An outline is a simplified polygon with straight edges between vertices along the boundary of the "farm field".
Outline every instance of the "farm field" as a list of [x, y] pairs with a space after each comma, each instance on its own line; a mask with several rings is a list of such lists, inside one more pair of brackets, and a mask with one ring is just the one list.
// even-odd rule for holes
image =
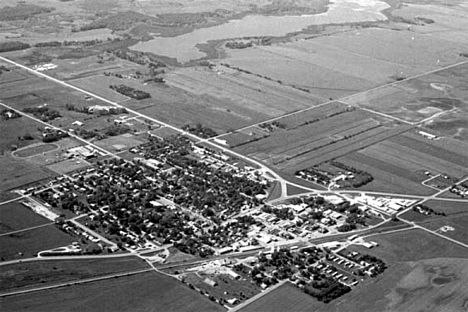
[[121, 273], [130, 271], [147, 269], [148, 265], [138, 257], [126, 257], [101, 259], [61, 260], [41, 260], [16, 264], [5, 265], [0, 267], [0, 276], [2, 283], [0, 286], [0, 291], [5, 292], [34, 287], [39, 285], [41, 286], [51, 285], [65, 282], [102, 276], [117, 273]]
[[76, 239], [60, 230], [53, 224], [48, 226], [8, 235], [0, 236], [0, 257], [5, 260], [9, 260], [33, 257], [40, 251], [51, 249], [68, 245], [72, 243]]
[[37, 214], [27, 207], [20, 203], [16, 201], [17, 202], [11, 202], [0, 206], [0, 234], [11, 232], [49, 223], [51, 223], [51, 221]]
[[[211, 302], [208, 298], [189, 288], [177, 280], [154, 272], [137, 275], [79, 285], [53, 290], [41, 291], [30, 294], [14, 296], [0, 299], [0, 305], [3, 311], [22, 311], [26, 312], [65, 311], [95, 312], [106, 311], [135, 311], [144, 312], [157, 311], [180, 312], [199, 312], [226, 311], [226, 309], [218, 304]], [[60, 296], [59, 302], [56, 297]]]
[[118, 85], [122, 84], [129, 85], [129, 81], [131, 82], [131, 86], [134, 87], [135, 81], [127, 79], [120, 79], [116, 77], [111, 77], [101, 75], [97, 75], [89, 77], [66, 81], [75, 86], [103, 97], [111, 101], [118, 102], [122, 102], [128, 100], [129, 98], [109, 88], [110, 85]]
[[235, 106], [231, 100], [227, 99], [221, 100], [208, 95], [194, 95], [173, 87], [162, 86], [152, 88], [154, 95], [152, 98], [138, 101], [136, 100], [125, 101], [124, 106], [161, 121], [167, 123], [180, 127], [187, 124], [193, 124], [200, 123], [220, 133], [233, 129], [237, 129], [243, 127], [268, 119], [269, 116], [265, 113], [252, 111], [247, 108]]
[[[449, 216], [454, 216], [463, 214], [468, 212], [468, 200], [463, 202], [459, 202], [438, 200], [431, 200], [424, 203], [424, 205], [432, 209], [436, 212], [443, 213]], [[409, 221], [414, 221], [416, 222], [433, 220], [440, 217], [433, 214], [429, 216], [410, 210], [401, 215], [401, 217]]]
[[468, 256], [466, 249], [422, 230], [413, 229], [407, 231], [373, 236], [366, 239], [378, 242], [379, 246], [370, 250], [362, 246], [354, 245], [346, 249], [376, 256], [384, 260], [389, 267], [383, 274], [374, 281], [364, 283], [348, 294], [328, 305], [326, 309], [320, 309], [316, 311], [345, 311], [356, 312], [363, 311], [367, 312], [376, 311], [461, 311], [466, 299], [467, 281]]
[[[397, 127], [385, 120], [363, 111], [350, 109], [342, 104], [332, 103], [302, 113], [281, 118], [275, 122], [282, 124], [282, 128], [277, 128], [266, 137], [255, 140], [240, 142], [234, 150], [262, 161], [271, 166], [290, 174], [295, 174], [296, 171], [342, 156], [370, 145], [407, 130], [405, 126]], [[229, 135], [224, 137], [229, 142]], [[249, 131], [250, 128], [244, 130]]]
[[199, 95], [208, 94], [214, 97], [222, 99], [230, 99], [233, 103], [230, 110], [236, 112], [246, 109], [256, 112], [265, 113], [271, 117], [276, 117], [288, 112], [302, 109], [313, 105], [323, 101], [323, 99], [311, 96], [301, 91], [286, 87], [284, 87], [279, 84], [261, 80], [222, 66], [219, 66], [212, 70], [203, 67], [194, 69], [190, 68], [183, 68], [165, 75], [168, 84], [192, 93]]
[[[467, 232], [468, 224], [468, 211], [466, 213], [430, 220], [419, 222], [418, 224], [428, 229], [433, 230], [437, 230], [438, 233], [468, 245], [468, 230]], [[445, 232], [439, 229], [446, 226], [453, 228]]]
[[32, 183], [51, 177], [53, 173], [43, 169], [36, 165], [27, 162], [23, 160], [16, 159], [9, 156], [0, 156], [1, 163], [0, 166], [0, 191], [2, 192], [10, 190]]
[[429, 172], [433, 175], [439, 174], [458, 179], [468, 173], [468, 160], [464, 155], [468, 155], [468, 147], [451, 140], [442, 139], [436, 140], [429, 140], [414, 132], [409, 131], [358, 151], [337, 159], [337, 160], [368, 172], [374, 176], [375, 180], [361, 189], [366, 190], [374, 190], [398, 193], [429, 194], [435, 191], [430, 188], [422, 185], [421, 182], [429, 178], [423, 172]]
[[288, 281], [286, 283], [244, 307], [239, 310], [241, 312], [256, 312], [265, 311], [274, 312], [295, 311], [299, 312], [306, 311], [320, 311], [317, 309], [328, 306], [322, 302], [320, 302], [311, 296], [306, 294], [292, 285]]
[[[19, 148], [36, 143], [42, 139], [42, 134], [38, 131], [38, 127], [42, 126], [41, 124], [28, 118], [22, 117], [6, 120], [0, 121], [0, 154], [4, 154], [14, 149], [15, 145], [18, 149]], [[22, 137], [30, 135], [32, 139], [28, 140], [23, 139]], [[0, 110], [4, 109], [4, 107], [0, 105]]]
[[459, 258], [437, 258], [417, 261], [410, 261], [398, 263], [386, 270], [382, 276], [368, 283], [359, 285], [356, 289], [324, 307], [313, 311], [326, 312], [336, 312], [340, 311], [359, 312], [390, 311], [429, 311], [433, 312], [446, 311], [462, 312], [466, 300], [468, 260]]
[[[468, 67], [467, 61], [456, 66], [419, 77], [403, 81], [393, 85], [371, 90], [347, 97], [344, 101], [348, 104], [355, 106], [363, 107], [383, 113], [411, 122], [422, 122], [429, 118], [442, 113], [451, 113], [466, 114], [467, 110], [463, 102], [468, 99], [468, 94], [464, 87], [466, 84], [466, 79], [464, 75]], [[427, 121], [430, 126], [433, 122]], [[453, 127], [457, 127], [456, 123]]]
[[437, 258], [468, 258], [468, 254], [465, 248], [449, 241], [420, 229], [410, 229], [408, 230], [394, 233], [374, 235], [365, 239], [377, 242], [379, 246], [371, 250], [359, 245], [353, 245], [347, 249], [353, 251], [357, 251], [361, 253], [370, 253], [382, 259], [390, 265], [400, 262], [409, 261], [416, 261]]

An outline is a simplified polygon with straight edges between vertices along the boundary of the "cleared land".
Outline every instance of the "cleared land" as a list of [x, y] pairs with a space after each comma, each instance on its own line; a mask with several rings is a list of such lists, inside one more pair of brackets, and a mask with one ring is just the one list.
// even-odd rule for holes
[[0, 234], [15, 231], [32, 227], [48, 223], [52, 222], [51, 221], [37, 214], [22, 204], [18, 202], [11, 202], [0, 206]]
[[69, 260], [39, 260], [35, 262], [30, 262], [17, 264], [13, 264], [0, 267], [0, 278], [3, 282], [0, 286], [0, 291], [7, 292], [21, 289], [46, 286], [71, 281], [85, 279], [130, 271], [146, 269], [149, 266], [143, 261], [136, 257], [123, 257], [121, 258]]
[[464, 87], [466, 84], [466, 77], [462, 75], [468, 69], [468, 64], [465, 63], [460, 65], [416, 78], [404, 81], [400, 83], [382, 88], [372, 90], [354, 95], [346, 98], [346, 103], [355, 106], [364, 107], [370, 109], [406, 120], [410, 122], [420, 122], [441, 113], [448, 112], [456, 112], [466, 114], [466, 106], [462, 104], [468, 97], [468, 93]]
[[9, 260], [33, 257], [40, 251], [51, 249], [68, 245], [72, 243], [76, 239], [58, 229], [53, 223], [52, 225], [0, 237], [0, 257], [5, 260]]
[[[425, 221], [419, 223], [419, 225], [431, 230], [437, 230], [437, 232], [443, 235], [456, 240], [463, 243], [468, 244], [468, 230], [467, 232], [468, 224], [468, 213], [465, 213], [438, 219]], [[452, 228], [447, 231], [442, 231], [441, 228], [446, 226]]]
[[245, 312], [267, 312], [302, 311], [317, 311], [316, 309], [325, 305], [325, 304], [306, 294], [301, 290], [296, 288], [289, 283], [286, 283], [281, 286], [241, 309], [238, 311]]
[[[354, 109], [339, 103], [332, 103], [302, 113], [281, 118], [277, 122], [283, 127], [275, 129], [266, 137], [237, 145], [234, 150], [260, 160], [289, 174], [293, 174], [297, 171], [346, 154], [383, 140], [394, 135], [409, 129], [403, 126], [397, 127], [387, 121], [359, 109]], [[224, 137], [229, 143], [229, 135]]]
[[387, 263], [392, 264], [399, 262], [410, 261], [414, 261], [444, 257], [449, 258], [468, 258], [467, 249], [456, 244], [420, 229], [413, 229], [405, 231], [386, 234], [381, 234], [373, 236], [367, 239], [379, 243], [377, 248], [370, 250], [363, 246], [355, 245], [347, 249], [363, 253], [370, 253], [382, 259]]
[[[0, 154], [6, 153], [14, 149], [15, 147], [18, 148], [24, 147], [38, 142], [42, 139], [41, 134], [38, 130], [38, 127], [41, 127], [41, 124], [34, 121], [28, 118], [22, 117], [14, 119], [2, 120], [0, 122]], [[26, 136], [30, 136], [30, 140], [24, 140], [23, 137]], [[6, 107], [0, 106], [0, 110], [2, 110]]]
[[414, 194], [429, 194], [436, 191], [420, 183], [429, 177], [423, 173], [429, 172], [433, 175], [440, 174], [459, 179], [468, 173], [468, 158], [464, 155], [468, 155], [468, 147], [451, 140], [444, 139], [434, 140], [426, 139], [415, 131], [410, 131], [388, 139], [338, 159], [339, 161], [368, 172], [374, 176], [374, 181], [363, 187], [363, 190], [377, 190], [390, 192]]
[[49, 152], [58, 148], [57, 144], [52, 144], [48, 143], [50, 144], [40, 144], [32, 146], [29, 146], [20, 150], [13, 152], [13, 155], [17, 157], [24, 158], [25, 158], [39, 154]]
[[298, 110], [311, 106], [323, 100], [318, 97], [308, 96], [308, 94], [291, 88], [281, 86], [280, 84], [256, 78], [244, 73], [240, 73], [227, 67], [219, 66], [213, 70], [205, 68], [187, 68], [177, 70], [165, 76], [168, 84], [198, 95], [208, 94], [214, 97], [222, 99], [230, 99], [233, 103], [230, 110], [235, 112], [247, 109], [255, 112], [265, 113], [269, 116], [273, 117], [281, 115], [287, 112]]
[[10, 190], [51, 177], [52, 175], [50, 172], [43, 170], [37, 166], [26, 162], [26, 161], [15, 159], [9, 156], [0, 157], [1, 162], [0, 169], [0, 191], [5, 191]]
[[[208, 298], [189, 288], [177, 280], [157, 273], [150, 272], [133, 276], [119, 278], [68, 287], [55, 290], [41, 291], [30, 294], [14, 296], [0, 299], [0, 305], [3, 311], [29, 311], [33, 312], [52, 311], [81, 311], [85, 312], [118, 311], [137, 311], [144, 312], [157, 311], [180, 312], [194, 312], [225, 311], [226, 309], [218, 304], [211, 302]], [[56, 300], [59, 295], [60, 300]]]

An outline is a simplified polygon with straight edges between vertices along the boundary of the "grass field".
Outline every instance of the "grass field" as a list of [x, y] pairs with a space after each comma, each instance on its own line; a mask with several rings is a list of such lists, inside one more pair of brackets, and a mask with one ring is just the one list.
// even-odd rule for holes
[[[458, 202], [438, 200], [431, 200], [424, 203], [427, 206], [432, 209], [436, 212], [444, 213], [448, 216], [455, 216], [463, 214], [468, 213], [468, 201], [462, 202]], [[401, 217], [409, 221], [416, 221], [414, 222], [424, 221], [435, 220], [433, 219], [443, 218], [443, 217], [432, 214], [428, 216], [420, 213], [410, 210], [401, 215]]]
[[[112, 85], [128, 84], [128, 80], [110, 76], [97, 75], [95, 76], [68, 81], [67, 82], [75, 86], [96, 94], [114, 102], [121, 102], [129, 99], [129, 98], [117, 92], [110, 89], [109, 86]], [[135, 85], [135, 80], [129, 80], [132, 81], [132, 87], [134, 83]]]
[[458, 66], [420, 77], [404, 81], [395, 85], [385, 87], [354, 95], [346, 98], [346, 103], [355, 106], [364, 107], [412, 122], [418, 122], [442, 112], [454, 112], [466, 114], [467, 110], [463, 102], [468, 96], [466, 90], [462, 87], [466, 84], [466, 80], [461, 73], [466, 72], [468, 65], [465, 63]]
[[[115, 136], [107, 138], [102, 140], [96, 141], [94, 143], [99, 146], [109, 151], [120, 151], [121, 149], [120, 145], [122, 145], [125, 147], [123, 149], [127, 150], [131, 148], [139, 145], [143, 142], [137, 139], [136, 138], [136, 137], [131, 134], [122, 134], [124, 135]], [[119, 144], [118, 148], [115, 147]]]
[[[0, 121], [0, 155], [11, 151], [13, 146], [19, 148], [27, 146], [37, 142], [41, 140], [42, 133], [38, 131], [38, 127], [42, 127], [42, 125], [28, 118], [24, 117], [19, 118], [11, 119], [3, 121], [4, 120]], [[20, 138], [26, 135], [29, 135], [34, 139], [30, 140], [24, 140]], [[0, 110], [4, 109], [4, 107], [0, 105]]]
[[2, 282], [0, 286], [0, 291], [5, 292], [34, 287], [40, 285], [41, 287], [70, 281], [90, 278], [135, 270], [140, 270], [148, 268], [147, 263], [136, 257], [130, 257], [121, 258], [69, 260], [39, 260], [35, 262], [29, 262], [17, 264], [13, 264], [0, 267], [0, 278]]
[[299, 195], [307, 192], [311, 192], [308, 190], [304, 189], [288, 184], [287, 185], [287, 194], [288, 196]]
[[295, 312], [318, 311], [317, 309], [321, 307], [326, 307], [327, 305], [306, 294], [289, 283], [286, 283], [267, 294], [256, 300], [252, 303], [239, 310], [242, 312], [281, 312], [288, 311]]
[[22, 204], [18, 202], [12, 202], [0, 206], [0, 234], [25, 229], [31, 227], [40, 225], [52, 222], [51, 221], [37, 214]]
[[59, 148], [59, 146], [55, 144], [47, 143], [49, 144], [40, 144], [32, 146], [29, 146], [13, 152], [13, 155], [17, 157], [24, 158], [25, 158], [39, 154], [49, 152]]
[[0, 257], [5, 260], [9, 260], [33, 257], [40, 251], [51, 249], [68, 245], [72, 243], [76, 239], [59, 230], [54, 224], [48, 226], [26, 231], [0, 237]]
[[381, 234], [372, 236], [367, 239], [379, 243], [379, 247], [370, 250], [362, 246], [354, 245], [347, 249], [364, 253], [370, 253], [382, 259], [390, 265], [400, 262], [409, 261], [416, 261], [437, 258], [468, 258], [468, 254], [465, 248], [456, 244], [420, 229], [413, 229], [405, 231], [386, 234]]
[[436, 140], [428, 140], [415, 132], [410, 131], [357, 151], [337, 160], [368, 172], [374, 176], [374, 181], [362, 188], [364, 190], [374, 190], [410, 194], [433, 194], [434, 190], [421, 184], [421, 182], [429, 178], [423, 173], [429, 171], [432, 175], [439, 174], [456, 178], [460, 178], [468, 173], [468, 159], [464, 156], [468, 154], [468, 147], [451, 140], [440, 139]]
[[[437, 232], [443, 235], [456, 240], [462, 243], [468, 244], [468, 230], [467, 232], [468, 224], [468, 211], [463, 214], [459, 214], [437, 219], [419, 222], [419, 225], [431, 230], [437, 230]], [[445, 226], [449, 226], [454, 229], [449, 231], [444, 232], [438, 229]]]
[[53, 290], [37, 292], [31, 294], [9, 297], [0, 299], [0, 305], [3, 311], [45, 312], [66, 311], [94, 312], [109, 311], [126, 311], [145, 312], [156, 311], [179, 312], [202, 312], [225, 311], [225, 308], [212, 302], [206, 297], [191, 289], [175, 279], [153, 272], [119, 278]]
[[5, 191], [10, 190], [16, 188], [45, 179], [52, 176], [51, 172], [43, 170], [37, 166], [29, 163], [23, 160], [15, 159], [9, 156], [0, 156], [0, 191]]
[[[233, 104], [229, 110], [240, 113], [244, 110], [256, 112], [265, 113], [272, 117], [281, 115], [287, 112], [293, 111], [309, 107], [322, 101], [320, 98], [307, 95], [306, 93], [265, 80], [249, 75], [243, 74], [226, 67], [219, 66], [214, 70], [203, 68], [184, 68], [166, 75], [166, 79], [168, 84], [184, 90], [188, 92], [200, 95], [207, 94], [220, 99], [230, 99]], [[249, 117], [251, 113], [244, 116]]]

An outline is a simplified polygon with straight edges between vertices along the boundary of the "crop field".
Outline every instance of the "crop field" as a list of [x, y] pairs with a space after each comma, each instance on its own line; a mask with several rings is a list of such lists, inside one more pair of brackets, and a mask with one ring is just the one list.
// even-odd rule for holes
[[269, 82], [263, 82], [259, 79], [255, 79], [220, 66], [219, 69], [214, 72], [208, 69], [202, 68], [193, 69], [189, 68], [180, 69], [165, 76], [168, 84], [198, 95], [208, 94], [214, 97], [222, 99], [230, 99], [233, 103], [230, 111], [238, 112], [237, 105], [242, 109], [247, 109], [256, 112], [264, 113], [272, 117], [279, 116], [287, 112], [298, 110], [308, 107], [321, 102], [320, 98], [308, 96], [307, 98], [306, 93]]
[[266, 113], [251, 111], [246, 108], [233, 107], [233, 102], [228, 99], [220, 100], [208, 95], [196, 95], [187, 93], [172, 87], [160, 86], [152, 88], [154, 94], [153, 98], [138, 101], [136, 100], [125, 101], [124, 106], [161, 121], [178, 126], [200, 123], [205, 126], [211, 128], [219, 133], [248, 126], [254, 123], [269, 119]]
[[[465, 89], [466, 79], [462, 74], [468, 69], [468, 62], [460, 65], [416, 78], [404, 81], [394, 85], [372, 90], [362, 93], [347, 97], [345, 101], [350, 105], [363, 107], [400, 118], [412, 122], [420, 122], [441, 113], [452, 113], [456, 112], [466, 114], [466, 108], [463, 104], [463, 100], [468, 99], [468, 94]], [[427, 124], [431, 125], [432, 121]]]
[[[23, 117], [13, 119], [5, 120], [0, 121], [0, 154], [2, 154], [12, 150], [12, 147], [15, 146], [19, 148], [38, 142], [42, 138], [42, 134], [38, 131], [38, 127], [42, 127], [43, 126], [39, 123], [23, 116]], [[25, 140], [20, 138], [28, 135], [32, 136], [32, 140]], [[2, 110], [6, 107], [0, 106], [0, 110]]]
[[116, 77], [107, 76], [99, 75], [67, 81], [67, 82], [73, 85], [103, 97], [109, 100], [116, 102], [122, 102], [128, 100], [129, 98], [109, 88], [110, 85], [117, 85], [122, 84], [129, 85], [130, 80], [132, 83], [132, 87], [135, 83], [135, 80], [124, 79], [120, 79]]
[[0, 75], [0, 88], [3, 88], [3, 84], [8, 83], [17, 82], [26, 79], [30, 77], [27, 73], [16, 70], [15, 71], [13, 67], [8, 67], [11, 65], [3, 65], [10, 69], [8, 70], [10, 71], [3, 71]]
[[[4, 311], [22, 311], [26, 312], [65, 311], [95, 312], [106, 311], [140, 311], [144, 312], [155, 311], [182, 312], [210, 312], [225, 311], [225, 308], [212, 302], [206, 297], [190, 289], [178, 280], [153, 272], [136, 275], [79, 285], [53, 290], [42, 291], [29, 294], [10, 297], [0, 299], [0, 305]], [[59, 302], [57, 296], [61, 297]]]
[[101, 259], [61, 260], [53, 260], [29, 262], [8, 265], [0, 267], [0, 276], [2, 283], [0, 286], [0, 291], [14, 291], [20, 289], [31, 288], [35, 286], [43, 286], [77, 280], [90, 278], [135, 270], [140, 270], [148, 268], [147, 263], [138, 258], [130, 256], [126, 257]]
[[239, 145], [234, 150], [263, 161], [290, 174], [298, 170], [333, 159], [375, 143], [406, 130], [406, 127], [393, 127], [385, 121], [361, 110], [349, 110], [346, 106], [341, 104], [331, 103], [332, 107], [326, 105], [319, 108], [310, 110], [298, 116], [294, 115], [279, 119], [277, 122], [284, 125], [284, 129], [276, 128], [268, 137]]
[[299, 289], [296, 288], [287, 282], [276, 289], [263, 296], [239, 310], [242, 312], [253, 312], [266, 311], [273, 312], [296, 311], [317, 311], [321, 307], [326, 307], [327, 305], [306, 294]]
[[[41, 90], [49, 88], [49, 83], [42, 78], [37, 77], [33, 76], [19, 81], [14, 81], [2, 83], [0, 87], [2, 91], [0, 98], [7, 104], [11, 103], [7, 99], [14, 97], [21, 96], [28, 93], [32, 93], [37, 92]], [[13, 106], [20, 109], [24, 107]], [[37, 104], [43, 104], [42, 102]]]
[[59, 147], [58, 145], [51, 143], [43, 144], [39, 143], [39, 144], [31, 146], [29, 146], [13, 152], [12, 154], [17, 157], [21, 158], [25, 158], [30, 157], [35, 155], [52, 151], [58, 149]]
[[466, 248], [432, 234], [420, 229], [411, 229], [409, 230], [386, 234], [379, 234], [366, 239], [379, 243], [379, 246], [371, 250], [359, 245], [353, 245], [346, 249], [353, 251], [357, 251], [365, 254], [370, 253], [382, 259], [387, 263], [392, 265], [398, 262], [409, 261], [416, 261], [437, 258], [468, 258], [468, 254]]
[[0, 206], [0, 234], [6, 233], [40, 225], [52, 222], [51, 221], [37, 214], [27, 207], [22, 204], [18, 202], [12, 202]]
[[9, 260], [33, 257], [40, 251], [51, 249], [68, 245], [72, 243], [75, 239], [60, 230], [53, 224], [52, 225], [13, 234], [2, 236], [0, 236], [0, 257], [5, 260]]
[[341, 311], [358, 312], [393, 311], [463, 311], [462, 307], [466, 302], [466, 293], [468, 289], [467, 269], [468, 259], [444, 258], [437, 258], [417, 261], [400, 262], [387, 269], [382, 276], [378, 277], [376, 281], [364, 282], [351, 292], [321, 308], [314, 310], [320, 312], [337, 312]]
[[[437, 230], [438, 233], [458, 241], [465, 244], [468, 244], [468, 230], [467, 232], [468, 224], [468, 210], [463, 214], [459, 214], [442, 218], [419, 222], [419, 225], [431, 230]], [[439, 230], [445, 226], [453, 228], [446, 231]]]
[[54, 76], [57, 76], [57, 78], [67, 80], [74, 85], [74, 80], [70, 79], [76, 79], [76, 77], [83, 77], [92, 75], [99, 74], [105, 71], [110, 71], [123, 70], [127, 68], [132, 68], [136, 66], [136, 64], [128, 62], [124, 60], [116, 58], [114, 61], [108, 60], [102, 63], [98, 63], [99, 59], [95, 56], [76, 59], [60, 59], [54, 60], [54, 64], [58, 66], [55, 70]]
[[9, 156], [0, 156], [1, 163], [0, 168], [0, 191], [2, 192], [35, 182], [45, 179], [52, 176], [52, 173], [42, 169], [35, 165], [27, 163], [26, 161], [21, 160], [12, 158]]
[[464, 156], [468, 154], [468, 147], [451, 140], [442, 139], [436, 140], [429, 140], [412, 131], [396, 136], [340, 158], [338, 160], [371, 173], [376, 179], [362, 189], [409, 193], [407, 192], [426, 194], [433, 192], [430, 188], [424, 186], [420, 183], [428, 178], [423, 172], [428, 171], [432, 174], [441, 174], [456, 178], [460, 178], [468, 173], [468, 159]]

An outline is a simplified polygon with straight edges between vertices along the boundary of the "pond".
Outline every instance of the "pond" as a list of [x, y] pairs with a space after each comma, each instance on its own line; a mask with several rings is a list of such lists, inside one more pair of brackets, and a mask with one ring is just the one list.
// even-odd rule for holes
[[333, 24], [384, 20], [387, 18], [380, 12], [390, 6], [384, 2], [373, 0], [332, 0], [326, 13], [311, 15], [289, 16], [272, 16], [250, 15], [238, 20], [232, 20], [227, 23], [207, 28], [202, 28], [179, 36], [166, 38], [162, 37], [157, 37], [151, 40], [145, 42], [141, 42], [130, 48], [144, 52], [151, 52], [155, 54], [175, 58], [182, 63], [204, 57], [205, 53], [201, 52], [195, 45], [205, 43], [211, 40], [216, 40], [247, 37], [276, 36], [283, 36], [289, 33], [300, 31], [312, 25]]

